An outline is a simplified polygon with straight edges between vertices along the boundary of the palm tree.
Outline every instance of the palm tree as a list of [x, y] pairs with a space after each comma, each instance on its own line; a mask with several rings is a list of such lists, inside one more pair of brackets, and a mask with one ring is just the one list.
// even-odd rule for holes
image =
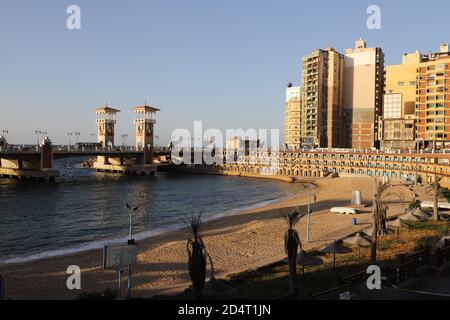
[[291, 212], [293, 213], [284, 214], [284, 217], [287, 223], [288, 227], [286, 231], [284, 236], [285, 252], [288, 256], [289, 270], [289, 282], [290, 292], [292, 297], [296, 297], [298, 292], [297, 281], [297, 266], [296, 262], [299, 246], [302, 250], [301, 242], [298, 233], [294, 228], [300, 219], [300, 214], [297, 212]]
[[208, 258], [211, 266], [211, 279], [213, 279], [214, 270], [212, 260], [207, 251], [200, 235], [201, 221], [201, 214], [196, 217], [194, 215], [189, 222], [185, 221], [192, 235], [193, 239], [188, 239], [187, 243], [188, 263], [189, 274], [192, 282], [193, 292], [195, 299], [202, 299], [202, 292], [205, 284], [207, 263]]
[[388, 190], [389, 184], [380, 182], [379, 184], [375, 179], [375, 190], [373, 204], [373, 224], [371, 248], [371, 263], [376, 265], [377, 257], [377, 240], [379, 236], [387, 234], [386, 216], [387, 212], [387, 204], [384, 198], [386, 195], [386, 190]]
[[441, 187], [440, 186], [440, 182], [442, 178], [436, 174], [434, 176], [433, 186], [434, 192], [434, 197], [433, 216], [433, 220], [435, 221], [439, 221], [438, 204], [439, 196], [441, 195], [442, 191]]

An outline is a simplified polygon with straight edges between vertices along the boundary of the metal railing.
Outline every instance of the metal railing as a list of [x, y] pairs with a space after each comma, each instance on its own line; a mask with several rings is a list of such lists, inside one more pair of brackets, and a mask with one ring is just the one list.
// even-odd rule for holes
[[436, 259], [436, 263], [439, 267], [440, 266], [446, 263], [450, 262], [450, 241], [448, 241], [448, 246], [441, 248], [436, 249], [435, 255]]
[[[102, 147], [81, 147], [65, 145], [52, 145], [53, 152], [61, 153], [65, 152], [69, 153], [98, 152], [140, 152], [144, 150], [143, 148], [138, 148], [134, 146], [124, 146]], [[0, 153], [12, 152], [29, 153], [35, 153], [41, 151], [41, 147], [36, 145], [9, 145], [0, 147]], [[170, 152], [170, 149], [166, 147], [154, 147], [153, 150], [155, 152]]]

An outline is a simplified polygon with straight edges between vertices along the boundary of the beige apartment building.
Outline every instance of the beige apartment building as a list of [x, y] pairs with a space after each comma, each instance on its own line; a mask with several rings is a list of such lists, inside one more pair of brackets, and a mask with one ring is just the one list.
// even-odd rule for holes
[[399, 118], [403, 118], [406, 115], [410, 115], [415, 114], [416, 86], [416, 74], [418, 66], [422, 59], [422, 55], [418, 50], [414, 53], [404, 54], [402, 58], [402, 64], [398, 65], [386, 66], [385, 71], [385, 95], [396, 94], [401, 94], [401, 114]]
[[384, 82], [384, 54], [381, 48], [367, 48], [365, 41], [361, 38], [356, 41], [354, 49], [345, 50], [344, 92], [344, 135], [345, 147], [349, 148], [358, 149], [379, 148], [381, 139], [381, 129], [383, 104]]
[[385, 71], [385, 88], [383, 118], [383, 135], [381, 148], [386, 150], [391, 149], [416, 149], [415, 138], [415, 111], [416, 89], [416, 75], [417, 69], [422, 59], [422, 55], [418, 50], [416, 52], [402, 55], [402, 64], [398, 65], [386, 66]]
[[314, 51], [311, 55], [307, 56], [302, 59], [302, 81], [303, 87], [301, 121], [301, 143], [302, 147], [313, 148], [317, 147], [324, 148], [337, 148], [342, 146], [343, 142], [343, 92], [344, 70], [344, 56], [332, 48], [328, 48], [324, 50], [319, 49]]
[[[386, 81], [385, 86], [383, 132], [383, 148], [434, 148], [441, 149], [450, 147], [450, 97], [449, 93], [450, 87], [450, 55], [448, 45], [442, 44], [438, 53], [432, 53], [425, 55], [418, 51], [404, 55], [400, 65], [387, 66], [385, 72]], [[394, 133], [394, 125], [402, 128], [403, 133]], [[410, 131], [412, 124], [415, 131]]]
[[301, 97], [302, 91], [300, 86], [294, 86], [290, 83], [289, 83], [286, 90], [285, 117], [285, 147], [292, 150], [298, 150], [301, 146], [301, 114], [302, 110], [301, 105]]

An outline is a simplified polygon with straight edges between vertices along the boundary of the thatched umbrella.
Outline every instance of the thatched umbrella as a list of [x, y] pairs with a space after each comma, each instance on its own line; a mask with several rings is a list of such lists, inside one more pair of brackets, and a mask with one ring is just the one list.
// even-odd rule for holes
[[345, 243], [353, 247], [357, 247], [358, 249], [358, 261], [360, 261], [360, 251], [362, 247], [370, 247], [371, 245], [371, 241], [367, 240], [361, 233], [357, 233], [355, 236], [344, 239], [344, 243]]
[[429, 219], [432, 216], [426, 212], [422, 211], [420, 207], [418, 207], [414, 209], [410, 209], [406, 212], [409, 213], [410, 213], [415, 216], [423, 220]]
[[422, 219], [415, 215], [411, 212], [411, 211], [405, 214], [400, 216], [399, 218], [401, 221], [418, 222], [422, 221]]
[[302, 271], [304, 276], [305, 269], [305, 266], [312, 266], [321, 265], [323, 262], [323, 260], [313, 255], [308, 253], [304, 250], [300, 250], [302, 251], [297, 255], [296, 262], [298, 264], [302, 265]]
[[[369, 228], [362, 230], [363, 233], [368, 236], [371, 237], [373, 232], [373, 227]], [[389, 228], [388, 227], [386, 235], [387, 233], [387, 235], [394, 234], [395, 232], [395, 231]]]
[[319, 251], [323, 253], [332, 253], [333, 255], [333, 271], [335, 268], [336, 258], [335, 260], [336, 253], [339, 254], [343, 254], [352, 252], [352, 249], [348, 247], [344, 246], [342, 240], [337, 240], [339, 241], [334, 241], [331, 243], [325, 246], [321, 249]]
[[388, 226], [396, 228], [397, 232], [397, 239], [398, 237], [400, 232], [400, 228], [403, 227], [408, 227], [408, 225], [398, 218], [392, 221], [388, 222]]

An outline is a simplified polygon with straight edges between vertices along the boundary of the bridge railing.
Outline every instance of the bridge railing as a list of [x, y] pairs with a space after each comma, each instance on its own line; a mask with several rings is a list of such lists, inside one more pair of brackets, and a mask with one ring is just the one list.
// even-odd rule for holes
[[10, 144], [6, 146], [0, 146], [0, 153], [5, 152], [28, 152], [32, 153], [39, 152], [41, 148], [36, 145], [14, 145]]
[[[143, 151], [143, 148], [137, 148], [134, 146], [124, 146], [102, 147], [78, 147], [74, 145], [71, 146], [67, 145], [52, 145], [53, 152], [81, 153], [84, 152], [134, 152]], [[0, 153], [14, 152], [27, 153], [34, 153], [42, 151], [40, 146], [34, 145], [13, 145], [12, 144], [5, 146], [0, 146]], [[166, 147], [154, 147], [153, 152], [168, 152], [171, 150]]]
[[[143, 151], [143, 148], [138, 148], [134, 146], [124, 146], [102, 147], [80, 147], [76, 146], [58, 145], [53, 146], [53, 151], [56, 152], [80, 153], [87, 152], [138, 152]], [[170, 150], [165, 147], [154, 147], [153, 150], [155, 152], [165, 152]]]

